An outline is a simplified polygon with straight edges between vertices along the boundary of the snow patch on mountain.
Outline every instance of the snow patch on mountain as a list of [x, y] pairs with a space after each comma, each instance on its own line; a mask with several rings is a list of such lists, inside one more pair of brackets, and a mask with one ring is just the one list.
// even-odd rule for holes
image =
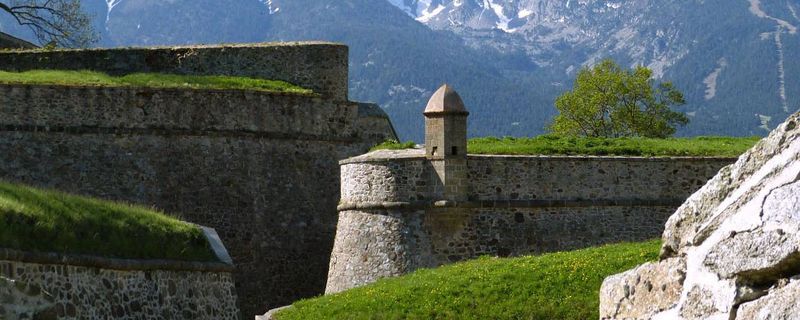
[[107, 10], [106, 23], [108, 23], [110, 18], [111, 12], [118, 4], [122, 2], [122, 0], [106, 0], [107, 6]]
[[791, 14], [794, 18], [796, 20], [799, 22], [800, 22], [800, 18], [798, 16], [796, 9], [792, 5], [787, 3], [788, 8]]
[[506, 32], [510, 33], [515, 31], [515, 29], [509, 27], [509, 22], [512, 20], [504, 14], [504, 8], [502, 4], [498, 4], [491, 0], [483, 0], [484, 4], [483, 3], [484, 8], [490, 8], [494, 13], [498, 20], [496, 24], [497, 28]]
[[280, 9], [277, 5], [273, 3], [273, 0], [260, 0], [267, 6], [269, 14], [272, 15], [277, 13], [281, 10]]
[[[443, 9], [447, 7], [440, 2], [442, 1], [432, 0], [388, 0], [389, 3], [400, 9], [408, 15], [413, 18], [424, 23], [432, 18], [442, 12]], [[454, 5], [459, 6], [462, 0], [454, 0]], [[437, 2], [436, 6], [434, 6], [434, 2]], [[445, 7], [441, 9], [440, 7]]]
[[[776, 24], [776, 31], [764, 33], [761, 34], [761, 39], [765, 40], [769, 38], [769, 35], [773, 36], [778, 56], [778, 72], [779, 90], [778, 94], [781, 100], [782, 107], [784, 112], [790, 113], [787, 95], [786, 85], [785, 62], [785, 51], [782, 36], [785, 31], [792, 35], [796, 34], [798, 28], [787, 21], [780, 19], [771, 16], [762, 9], [760, 0], [748, 0], [750, 4], [749, 11], [758, 18], [773, 20]], [[792, 10], [793, 9], [790, 4], [789, 7], [790, 11], [795, 14]]]
[[412, 84], [395, 84], [391, 85], [387, 93], [390, 96], [395, 96], [401, 94], [416, 94], [422, 96], [428, 93], [428, 90], [419, 87]]
[[713, 99], [716, 95], [717, 89], [717, 82], [719, 77], [722, 72], [728, 65], [727, 60], [723, 57], [718, 60], [716, 69], [706, 77], [703, 82], [706, 86], [705, 97], [704, 95], [705, 100], [709, 100]]
[[775, 41], [778, 53], [779, 60], [778, 64], [779, 86], [779, 95], [781, 99], [784, 112], [789, 113], [789, 109], [787, 96], [786, 91], [785, 59], [785, 53], [784, 46], [782, 40], [782, 27], [779, 26], [777, 31], [775, 33]]
[[426, 9], [422, 11], [422, 15], [421, 15], [415, 20], [425, 23], [427, 22], [442, 12], [446, 7], [442, 5], [438, 5], [435, 9], [431, 10], [427, 10], [430, 8], [426, 8]]
[[772, 130], [769, 124], [772, 119], [772, 117], [766, 115], [756, 114], [756, 117], [758, 117], [760, 124], [759, 128], [763, 129], [768, 132]]
[[789, 30], [789, 34], [796, 34], [798, 28], [795, 26], [784, 20], [773, 17], [767, 14], [761, 7], [761, 0], [748, 0], [750, 4], [749, 11], [754, 15], [758, 17], [763, 19], [767, 19], [775, 21], [778, 25]]

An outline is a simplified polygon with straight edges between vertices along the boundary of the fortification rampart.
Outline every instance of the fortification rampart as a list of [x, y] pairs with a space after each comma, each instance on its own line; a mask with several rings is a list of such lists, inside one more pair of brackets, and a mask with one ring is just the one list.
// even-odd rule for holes
[[323, 292], [336, 223], [336, 207], [339, 189], [338, 160], [362, 153], [378, 142], [395, 137], [388, 119], [376, 106], [323, 97], [236, 90], [211, 90], [85, 87], [24, 85], [0, 85], [0, 177], [13, 181], [115, 200], [127, 201], [152, 206], [190, 221], [215, 228], [228, 248], [236, 266], [235, 279], [239, 305], [246, 318], [271, 308]]
[[123, 75], [132, 73], [149, 72], [194, 75], [218, 75], [241, 76], [286, 81], [312, 90], [325, 97], [339, 101], [346, 101], [348, 89], [348, 49], [345, 45], [322, 42], [300, 42], [296, 43], [274, 43], [180, 47], [132, 48], [94, 49], [90, 50], [14, 51], [0, 51], [0, 70], [13, 71], [22, 71], [34, 69], [92, 70], [105, 72], [114, 75]]
[[0, 31], [0, 49], [12, 49], [16, 50], [19, 49], [33, 49], [37, 48], [37, 46], [29, 42], [10, 35]]
[[252, 134], [306, 140], [354, 140], [360, 133], [353, 122], [358, 116], [358, 104], [296, 94], [281, 94], [257, 91], [237, 90], [197, 90], [129, 87], [112, 87], [24, 85], [0, 84], [0, 123], [11, 128], [39, 127], [45, 131], [70, 130], [103, 131], [107, 129], [184, 134], [216, 133], [238, 135]]
[[340, 215], [326, 292], [336, 292], [375, 281], [380, 278], [404, 274], [419, 268], [437, 266], [483, 255], [512, 256], [573, 249], [613, 242], [643, 240], [659, 236], [668, 217], [691, 194], [698, 189], [722, 167], [736, 160], [731, 158], [679, 158], [532, 156], [490, 156], [468, 155], [466, 165], [468, 184], [458, 186], [467, 190], [467, 201], [443, 201], [437, 191], [441, 182], [434, 167], [422, 150], [380, 151], [342, 161]]
[[123, 260], [94, 257], [35, 253], [0, 249], [0, 289], [3, 293], [3, 299], [0, 303], [0, 317], [11, 319], [39, 318], [62, 319], [145, 319], [154, 317], [164, 319], [240, 319], [231, 267], [221, 263]]

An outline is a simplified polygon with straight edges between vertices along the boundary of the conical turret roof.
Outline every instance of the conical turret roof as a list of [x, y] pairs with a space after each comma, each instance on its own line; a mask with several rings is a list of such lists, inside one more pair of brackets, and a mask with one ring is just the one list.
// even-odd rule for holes
[[444, 84], [434, 93], [428, 103], [424, 112], [425, 115], [445, 114], [468, 115], [469, 113], [466, 109], [464, 104], [461, 98], [455, 90], [451, 86]]

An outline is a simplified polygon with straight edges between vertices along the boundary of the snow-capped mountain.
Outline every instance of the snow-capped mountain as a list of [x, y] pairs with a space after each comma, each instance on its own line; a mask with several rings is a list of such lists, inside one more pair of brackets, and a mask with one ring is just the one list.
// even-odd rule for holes
[[[102, 35], [100, 46], [156, 45], [291, 40], [326, 40], [344, 42], [350, 46], [351, 97], [355, 100], [378, 102], [390, 114], [402, 138], [420, 140], [423, 126], [419, 114], [430, 94], [444, 81], [455, 86], [470, 109], [470, 135], [531, 135], [541, 133], [555, 111], [552, 103], [557, 95], [571, 87], [576, 71], [608, 56], [627, 66], [642, 64], [650, 67], [661, 80], [671, 81], [685, 93], [688, 104], [680, 109], [692, 118], [689, 126], [678, 131], [684, 135], [762, 135], [800, 106], [800, 0], [691, 0], [671, 1], [645, 0], [289, 0], [83, 0], [83, 7], [95, 16], [96, 28]], [[25, 30], [0, 14], [0, 29], [24, 37]]]
[[[674, 19], [681, 6], [687, 6], [687, 1], [681, 4], [650, 0], [627, 1], [623, 0], [576, 0], [560, 1], [526, 0], [388, 0], [416, 20], [434, 29], [456, 32], [474, 46], [489, 46], [504, 50], [523, 50], [541, 67], [556, 66], [567, 68], [566, 73], [575, 70], [576, 65], [588, 65], [610, 54], [623, 54], [633, 64], [649, 65], [659, 77], [669, 64], [685, 55], [688, 48], [672, 41], [678, 34], [678, 30], [668, 25], [659, 25], [649, 17], [656, 15]], [[580, 61], [566, 61], [560, 55], [566, 52], [570, 55], [578, 53]]]
[[[523, 54], [560, 84], [559, 78], [569, 78], [581, 67], [590, 65], [606, 57], [611, 57], [627, 65], [644, 65], [650, 67], [657, 78], [674, 81], [687, 92], [689, 99], [688, 113], [696, 119], [684, 133], [701, 134], [758, 134], [763, 132], [750, 130], [744, 132], [730, 124], [747, 122], [750, 128], [758, 121], [765, 130], [773, 117], [778, 121], [800, 108], [800, 77], [787, 72], [787, 62], [795, 72], [800, 71], [796, 62], [800, 56], [798, 28], [799, 24], [800, 0], [761, 1], [757, 0], [697, 0], [675, 1], [641, 0], [575, 0], [557, 1], [535, 0], [388, 0], [412, 18], [434, 29], [454, 32], [473, 48], [491, 48], [499, 52]], [[747, 78], [761, 85], [749, 86]], [[520, 71], [513, 66], [505, 71]]]

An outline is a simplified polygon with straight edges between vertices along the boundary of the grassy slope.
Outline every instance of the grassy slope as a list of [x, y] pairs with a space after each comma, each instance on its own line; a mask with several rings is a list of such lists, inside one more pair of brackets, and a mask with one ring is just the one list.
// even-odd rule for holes
[[201, 231], [198, 227], [145, 208], [77, 196], [8, 183], [0, 182], [0, 247], [39, 252], [53, 252], [92, 255], [117, 258], [166, 259], [198, 261], [215, 261], [216, 259]]
[[660, 243], [657, 239], [648, 242], [619, 244], [581, 250], [526, 257], [501, 259], [488, 257], [438, 268], [421, 270], [399, 278], [385, 279], [373, 284], [332, 295], [296, 302], [292, 308], [279, 313], [278, 320], [307, 319], [597, 319], [599, 302], [598, 291], [604, 278], [657, 258]]
[[45, 84], [64, 85], [101, 86], [122, 86], [145, 87], [176, 88], [207, 89], [237, 89], [276, 92], [285, 92], [303, 94], [311, 94], [311, 91], [282, 81], [267, 80], [243, 77], [223, 76], [194, 76], [152, 73], [139, 73], [118, 77], [110, 76], [104, 73], [89, 71], [39, 70], [22, 72], [10, 72], [0, 71], [0, 83]]
[[[761, 139], [757, 137], [740, 138], [730, 137], [705, 137], [683, 138], [654, 139], [642, 138], [592, 138], [558, 137], [550, 134], [531, 138], [500, 138], [490, 137], [469, 139], [468, 144], [468, 152], [472, 154], [532, 155], [608, 155], [631, 156], [700, 156], [737, 157]], [[413, 144], [385, 143], [374, 147], [374, 150], [381, 149], [395, 149], [412, 148]]]

